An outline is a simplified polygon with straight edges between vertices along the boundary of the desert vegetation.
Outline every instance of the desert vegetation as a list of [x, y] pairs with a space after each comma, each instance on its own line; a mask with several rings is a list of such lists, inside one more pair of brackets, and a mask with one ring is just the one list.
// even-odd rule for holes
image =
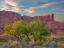
[[[3, 36], [4, 34], [4, 42], [0, 42], [0, 44], [1, 48], [2, 48], [2, 46], [3, 44], [3, 47], [10, 48], [22, 48], [20, 47], [25, 48], [23, 47], [32, 48], [30, 47], [34, 48], [35, 46], [43, 46], [56, 48], [55, 47], [57, 48], [58, 47], [57, 44], [61, 47], [63, 44], [61, 46], [61, 42], [56, 43], [55, 40], [54, 42], [52, 37], [50, 37], [51, 33], [45, 26], [46, 24], [47, 23], [43, 22], [36, 20], [32, 20], [34, 21], [30, 22], [30, 25], [28, 25], [22, 20], [18, 21], [16, 21], [11, 25], [9, 25], [9, 24], [4, 27], [5, 34], [4, 32]], [[48, 39], [49, 36], [49, 41]], [[36, 47], [36, 48], [37, 48], [38, 47]]]

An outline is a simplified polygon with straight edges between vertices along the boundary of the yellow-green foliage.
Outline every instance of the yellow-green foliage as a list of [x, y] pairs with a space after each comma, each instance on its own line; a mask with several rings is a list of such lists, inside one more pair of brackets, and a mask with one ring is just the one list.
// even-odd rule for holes
[[[32, 21], [29, 26], [23, 20], [20, 20], [20, 21], [16, 21], [10, 26], [10, 25], [6, 25], [4, 29], [5, 30], [4, 36], [10, 37], [12, 34], [15, 38], [18, 39], [18, 42], [19, 40], [25, 40], [27, 42], [29, 41], [30, 43], [31, 40], [30, 37], [32, 37], [32, 41], [38, 42], [36, 44], [38, 44], [41, 45], [43, 43], [42, 40], [45, 40], [46, 41], [46, 39], [43, 39], [43, 37], [42, 36], [49, 36], [51, 32], [48, 29], [45, 28], [45, 24], [47, 23], [40, 21], [37, 20]], [[45, 37], [44, 38], [45, 38]]]
[[10, 34], [13, 35], [16, 33], [15, 30], [10, 30]]
[[11, 28], [11, 26], [10, 25], [6, 25], [4, 28], [5, 31], [9, 31]]
[[49, 30], [45, 28], [45, 24], [47, 23], [41, 21], [35, 20], [30, 23], [30, 24], [32, 31], [32, 35], [34, 38], [34, 39], [38, 40], [42, 40], [42, 36], [49, 36], [51, 33]]

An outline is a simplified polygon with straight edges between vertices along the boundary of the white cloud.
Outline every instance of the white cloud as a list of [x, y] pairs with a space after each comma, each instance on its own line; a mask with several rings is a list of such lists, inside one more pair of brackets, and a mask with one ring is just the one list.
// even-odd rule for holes
[[19, 12], [24, 8], [20, 7], [11, 7], [11, 8], [6, 5], [1, 5], [4, 7], [0, 9], [2, 10], [9, 11]]
[[12, 7], [11, 10], [16, 12], [20, 12], [22, 9], [23, 8], [17, 7]]
[[33, 13], [40, 9], [44, 9], [52, 6], [59, 3], [63, 3], [61, 2], [53, 2], [45, 4], [44, 4], [40, 6], [32, 7], [31, 7], [28, 9], [26, 9], [27, 12], [32, 13]]
[[[24, 6], [20, 6], [19, 8], [19, 2], [23, 0], [3, 0], [5, 1], [0, 3], [2, 6], [1, 5], [0, 10], [8, 10], [18, 12], [24, 10], [27, 12], [32, 13], [36, 12], [37, 10], [47, 8], [54, 5], [55, 4], [62, 3], [60, 2], [55, 2], [44, 4], [40, 6], [31, 7], [27, 9], [24, 9]], [[45, 2], [43, 1], [47, 2], [49, 0], [25, 0], [28, 2], [35, 2], [33, 3], [37, 2], [41, 2], [39, 1]]]
[[1, 7], [0, 5], [1, 9], [0, 10], [8, 10], [11, 9], [7, 6], [8, 5], [2, 2], [1, 3]]
[[17, 6], [13, 6], [11, 7], [6, 4], [2, 4], [0, 7], [1, 7], [0, 10], [10, 11], [19, 12], [25, 7], [23, 6], [19, 7]]
[[40, 6], [32, 7], [26, 10], [27, 12], [32, 13], [36, 12], [37, 10], [47, 8], [55, 4], [54, 2], [52, 3], [50, 3], [44, 4]]
[[4, 0], [6, 4], [8, 4], [12, 6], [18, 6], [18, 3], [13, 0]]
[[28, 12], [32, 14], [33, 13], [37, 11], [34, 9], [27, 9], [29, 10], [25, 10]]
[[40, 8], [47, 8], [55, 4], [53, 3], [47, 3], [49, 4], [45, 4], [39, 7]]
[[10, 11], [19, 12], [25, 7], [23, 6], [21, 6], [19, 7], [17, 2], [21, 1], [19, 0], [15, 0], [15, 3], [14, 0], [4, 0], [4, 3], [3, 0], [0, 4], [0, 10]]
[[11, 9], [7, 6], [3, 6], [5, 7], [1, 8], [1, 10], [9, 10]]

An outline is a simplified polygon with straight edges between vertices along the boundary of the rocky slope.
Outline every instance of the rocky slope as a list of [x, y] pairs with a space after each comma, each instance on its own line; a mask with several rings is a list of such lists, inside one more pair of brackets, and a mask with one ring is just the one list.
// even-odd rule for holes
[[50, 21], [46, 23], [46, 27], [49, 28], [52, 33], [53, 37], [54, 35], [57, 36], [64, 36], [64, 24], [61, 23], [56, 21], [51, 21], [53, 22]]

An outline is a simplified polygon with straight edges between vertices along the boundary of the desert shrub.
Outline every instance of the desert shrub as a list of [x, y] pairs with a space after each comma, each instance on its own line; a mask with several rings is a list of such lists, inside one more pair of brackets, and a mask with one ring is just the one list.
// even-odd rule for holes
[[0, 45], [3, 45], [3, 42], [0, 42]]
[[42, 46], [40, 45], [44, 44], [44, 41], [37, 41], [36, 44], [38, 46]]
[[64, 42], [61, 41], [56, 44], [60, 47], [64, 47]]

